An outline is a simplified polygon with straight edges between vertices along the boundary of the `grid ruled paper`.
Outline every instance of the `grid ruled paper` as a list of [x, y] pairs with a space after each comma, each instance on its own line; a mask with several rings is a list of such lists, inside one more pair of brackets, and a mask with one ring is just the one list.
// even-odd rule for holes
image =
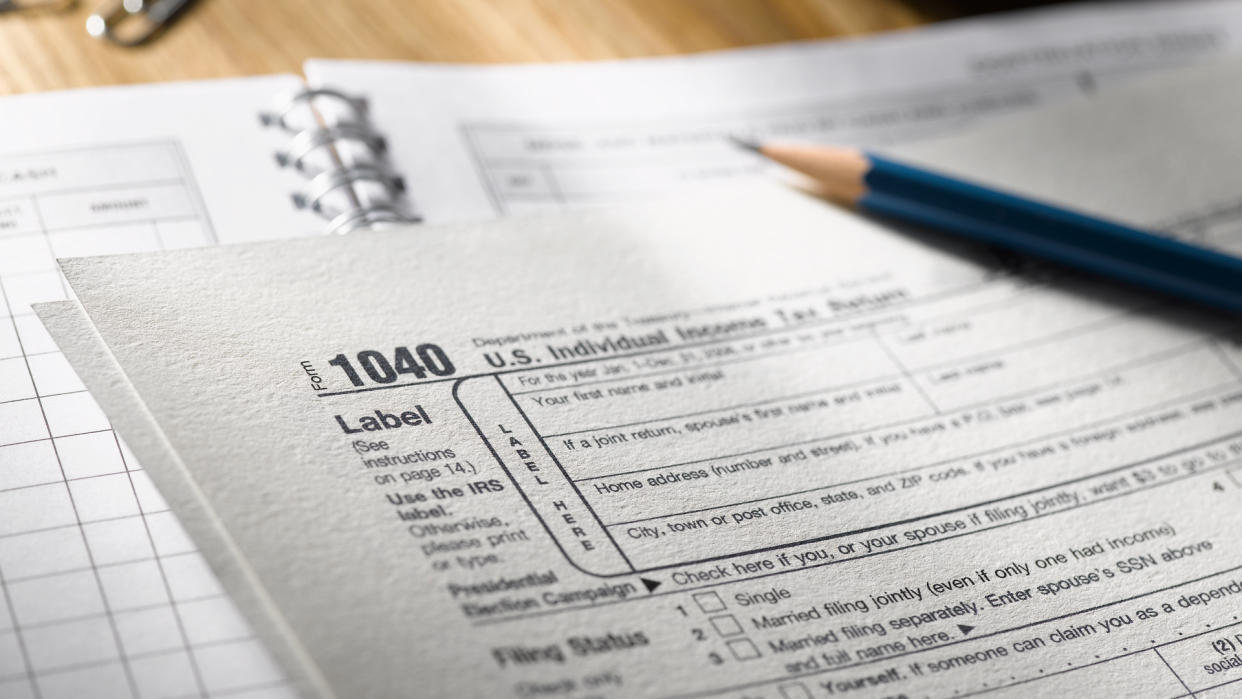
[[3, 172], [6, 199], [0, 202], [0, 594], [0, 697], [287, 697], [293, 694], [171, 512], [32, 313], [30, 304], [67, 298], [67, 287], [56, 266], [55, 258], [198, 246], [216, 242], [213, 228], [181, 148], [174, 140], [5, 156]]

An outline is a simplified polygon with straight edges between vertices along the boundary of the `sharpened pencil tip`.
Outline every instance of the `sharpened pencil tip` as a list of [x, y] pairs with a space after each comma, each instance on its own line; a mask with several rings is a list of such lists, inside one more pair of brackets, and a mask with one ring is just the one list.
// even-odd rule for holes
[[753, 139], [744, 138], [734, 134], [730, 134], [728, 137], [733, 144], [741, 148], [757, 153], [761, 153], [761, 144]]

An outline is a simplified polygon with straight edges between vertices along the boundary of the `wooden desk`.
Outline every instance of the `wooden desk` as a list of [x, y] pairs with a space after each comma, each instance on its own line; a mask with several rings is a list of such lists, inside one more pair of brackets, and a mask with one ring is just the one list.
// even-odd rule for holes
[[[86, 35], [85, 18], [105, 0], [83, 0], [67, 11], [0, 14], [0, 94], [124, 83], [211, 78], [281, 72], [300, 73], [304, 58], [325, 57], [473, 62], [578, 60], [661, 55], [792, 40], [866, 33], [914, 25], [978, 10], [979, 0], [686, 0], [199, 0], [157, 41], [137, 49], [122, 49]], [[1008, 6], [1021, 3], [996, 1], [983, 5]]]

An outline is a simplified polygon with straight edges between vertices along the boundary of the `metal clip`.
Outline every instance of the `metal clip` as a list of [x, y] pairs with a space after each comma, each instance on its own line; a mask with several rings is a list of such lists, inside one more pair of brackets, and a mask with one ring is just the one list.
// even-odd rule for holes
[[304, 159], [313, 151], [324, 146], [344, 141], [355, 141], [363, 144], [374, 154], [382, 154], [386, 147], [385, 139], [373, 133], [364, 125], [349, 123], [342, 123], [331, 127], [308, 129], [297, 133], [291, 140], [287, 151], [276, 154], [276, 160], [281, 167], [291, 166], [300, 171], [306, 171]]
[[0, 13], [27, 10], [56, 10], [67, 9], [76, 3], [76, 0], [0, 0]]
[[394, 206], [386, 204], [377, 204], [369, 207], [349, 209], [332, 218], [329, 223], [327, 230], [328, 234], [347, 234], [362, 228], [379, 227], [385, 225], [391, 225], [417, 223], [421, 222], [421, 218], [409, 216], [397, 210]]
[[325, 214], [321, 201], [329, 193], [343, 187], [351, 187], [358, 182], [372, 182], [382, 186], [390, 196], [395, 196], [404, 191], [404, 183], [400, 178], [392, 176], [374, 166], [363, 165], [340, 170], [325, 171], [311, 179], [306, 193], [293, 194], [293, 202], [299, 208], [308, 209]]
[[192, 0], [111, 0], [87, 19], [86, 26], [87, 32], [93, 37], [106, 39], [121, 46], [132, 47], [144, 43], [153, 37], [179, 12]]
[[275, 110], [259, 112], [260, 122], [265, 126], [276, 126], [292, 133], [302, 130], [288, 121], [289, 116], [302, 104], [312, 104], [316, 98], [330, 98], [348, 107], [354, 116], [348, 122], [358, 124], [366, 121], [368, 105], [364, 98], [354, 97], [332, 88], [311, 88], [307, 87], [288, 95], [283, 96]]

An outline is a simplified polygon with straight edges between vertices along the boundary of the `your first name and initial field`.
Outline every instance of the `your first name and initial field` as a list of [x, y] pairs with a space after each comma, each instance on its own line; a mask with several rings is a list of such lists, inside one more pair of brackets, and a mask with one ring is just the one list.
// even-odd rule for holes
[[[1032, 291], [1039, 286], [981, 276], [970, 283], [916, 293], [882, 288], [835, 309], [775, 316], [757, 306], [719, 325], [656, 321], [644, 334], [598, 333], [588, 339], [548, 337], [538, 352], [515, 346], [483, 355], [492, 371], [461, 376], [445, 350], [427, 342], [384, 352], [368, 350], [330, 360], [356, 388], [342, 390], [305, 361], [312, 388], [322, 397], [445, 380], [463, 383], [488, 378], [496, 391], [476, 387], [460, 405], [482, 425], [523, 423], [548, 452], [550, 476], [568, 478], [570, 491], [604, 527], [622, 534], [683, 524], [685, 508], [647, 495], [648, 489], [677, 483], [703, 512], [733, 505], [722, 493], [703, 490], [700, 483], [724, 477], [716, 468], [763, 474], [783, 456], [799, 460], [795, 481], [741, 484], [763, 502], [764, 517], [870, 498], [859, 488], [830, 488], [830, 481], [803, 482], [810, 461], [841, 456], [882, 461], [918, 459], [914, 444], [958, 429], [948, 423], [974, 415], [994, 421], [1023, 419], [1026, 436], [975, 425], [968, 430], [996, 449], [1012, 449], [1026, 440], [1033, 443], [1021, 453], [1034, 460], [1057, 446], [1033, 444], [1038, 439], [1063, 439], [1069, 449], [1092, 446], [1071, 433], [1104, 416], [1121, 423], [1095, 430], [1115, 441], [1130, 427], [1142, 431], [1152, 420], [1136, 411], [1164, 410], [1156, 417], [1192, 415], [1199, 407], [1168, 408], [1170, 392], [1152, 384], [1150, 374], [1186, 375], [1184, 401], [1201, 395], [1214, 410], [1231, 404], [1211, 396], [1236, 384], [1231, 352], [1210, 335], [1191, 336], [1148, 324], [1141, 309], [1084, 304], [1074, 313], [1058, 313], [1052, 323], [1023, 323], [1022, 316], [1052, 311], [1060, 301]], [[415, 427], [435, 417], [386, 401], [375, 401], [372, 408], [335, 416], [345, 434]], [[945, 463], [944, 472], [891, 474], [880, 463], [860, 463], [875, 478], [906, 481], [972, 477], [971, 464]], [[984, 466], [997, 472], [1013, 467], [1013, 459], [999, 454]], [[745, 518], [760, 508], [753, 506], [719, 514]], [[830, 413], [832, 434], [820, 433]], [[1081, 358], [1076, 362], [1058, 361], [1058, 355]], [[1049, 493], [1072, 500], [1075, 493]]]

